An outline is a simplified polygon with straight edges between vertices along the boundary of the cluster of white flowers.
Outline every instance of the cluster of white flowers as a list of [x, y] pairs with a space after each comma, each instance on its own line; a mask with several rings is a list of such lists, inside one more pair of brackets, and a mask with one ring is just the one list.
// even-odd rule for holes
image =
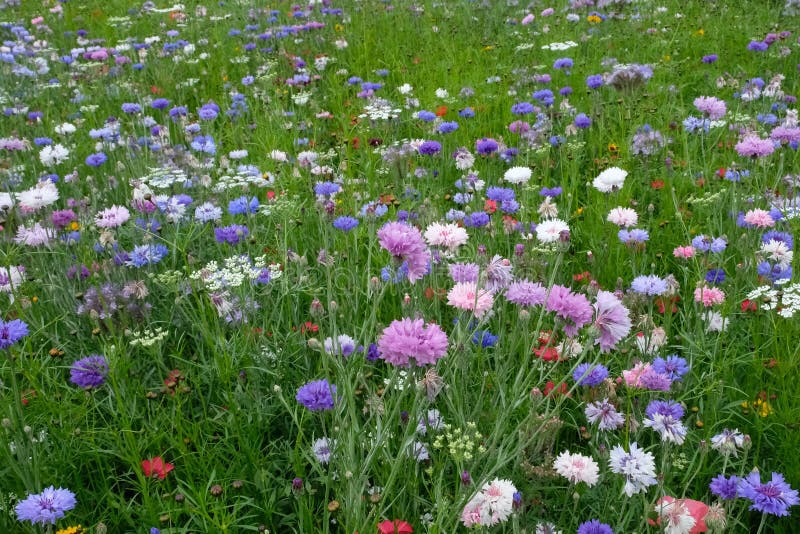
[[201, 282], [210, 291], [217, 291], [227, 288], [239, 287], [246, 281], [252, 281], [261, 277], [265, 268], [269, 271], [269, 280], [275, 280], [282, 275], [281, 264], [267, 264], [266, 256], [262, 256], [252, 259], [246, 255], [240, 256], [234, 256], [224, 259], [221, 267], [217, 261], [211, 261], [198, 271], [191, 273], [190, 278]]
[[261, 174], [257, 174], [246, 172], [238, 172], [233, 175], [224, 175], [219, 177], [217, 182], [213, 187], [213, 191], [219, 193], [230, 189], [252, 185], [258, 188], [266, 187], [274, 183], [275, 179], [271, 173], [267, 172]]
[[132, 184], [140, 183], [156, 189], [164, 189], [172, 187], [174, 185], [184, 185], [189, 179], [188, 175], [181, 169], [151, 168], [146, 176], [131, 180]]
[[362, 118], [367, 118], [374, 121], [381, 120], [389, 120], [398, 118], [402, 110], [393, 106], [390, 102], [383, 100], [376, 99], [364, 107], [363, 112], [359, 117]]
[[555, 42], [547, 45], [543, 45], [541, 48], [544, 50], [559, 51], [567, 50], [574, 47], [578, 46], [577, 42], [571, 41], [567, 41], [563, 42]]
[[150, 347], [163, 340], [167, 337], [168, 331], [161, 327], [157, 327], [154, 329], [147, 328], [140, 332], [136, 332], [126, 331], [126, 335], [133, 336], [129, 343], [130, 346]]

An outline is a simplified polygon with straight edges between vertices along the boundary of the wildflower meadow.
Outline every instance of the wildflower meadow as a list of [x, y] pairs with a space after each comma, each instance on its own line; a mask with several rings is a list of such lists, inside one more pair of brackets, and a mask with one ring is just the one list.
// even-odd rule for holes
[[794, 240], [800, 230], [800, 0], [311, 0], [307, 3], [245, 0], [0, 0], [0, 532], [15, 534], [341, 533], [360, 534], [485, 532], [590, 534], [799, 533], [800, 525], [800, 281], [793, 271]]

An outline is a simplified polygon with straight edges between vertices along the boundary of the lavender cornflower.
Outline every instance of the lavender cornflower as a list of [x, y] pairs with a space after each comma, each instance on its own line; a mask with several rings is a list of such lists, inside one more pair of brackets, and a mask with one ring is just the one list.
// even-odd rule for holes
[[355, 218], [348, 216], [340, 216], [332, 222], [333, 227], [344, 232], [348, 232], [354, 229], [359, 225], [359, 221]]
[[657, 296], [662, 295], [668, 291], [668, 286], [665, 280], [655, 275], [644, 275], [635, 277], [631, 285], [632, 290], [637, 293], [649, 296]]
[[615, 430], [624, 425], [624, 418], [606, 398], [601, 401], [591, 402], [587, 404], [584, 411], [588, 421], [592, 424], [599, 423], [598, 430]]
[[442, 122], [437, 128], [437, 132], [441, 134], [448, 134], [453, 132], [457, 130], [459, 126], [458, 122], [452, 121], [454, 122]]
[[776, 516], [788, 516], [790, 507], [800, 504], [797, 490], [793, 490], [785, 481], [781, 474], [773, 472], [771, 480], [765, 483], [760, 481], [760, 473], [753, 471], [746, 477], [740, 480], [738, 486], [738, 496], [748, 499], [753, 503], [748, 509]]
[[7, 349], [28, 335], [29, 332], [27, 324], [20, 320], [16, 319], [7, 322], [0, 319], [0, 350]]
[[588, 88], [593, 89], [597, 89], [603, 86], [604, 84], [603, 76], [600, 74], [591, 75], [587, 76], [586, 80], [586, 84]]
[[665, 141], [662, 134], [657, 130], [652, 129], [650, 125], [646, 124], [638, 129], [633, 137], [631, 144], [631, 154], [641, 156], [649, 156], [657, 153], [664, 147]]
[[702, 57], [702, 62], [706, 64], [710, 64], [715, 62], [719, 59], [717, 54], [710, 54]]
[[656, 372], [668, 376], [671, 381], [681, 381], [683, 376], [689, 372], [690, 368], [685, 359], [675, 354], [671, 355], [668, 355], [666, 359], [659, 357], [655, 358], [652, 364], [652, 369]]
[[243, 239], [249, 235], [249, 230], [246, 226], [233, 224], [229, 226], [215, 228], [214, 232], [216, 241], [219, 243], [227, 243], [233, 245], [238, 244]]
[[600, 363], [595, 365], [588, 363], [583, 363], [576, 367], [573, 373], [573, 379], [578, 385], [592, 387], [600, 385], [608, 377], [609, 373], [608, 369]]
[[91, 355], [74, 362], [70, 370], [70, 381], [80, 387], [87, 389], [99, 387], [104, 383], [109, 370], [108, 362], [104, 356], [98, 355]]
[[649, 234], [646, 230], [633, 228], [629, 230], [625, 229], [618, 230], [618, 237], [623, 244], [630, 245], [635, 245], [644, 243], [649, 240]]
[[442, 147], [440, 143], [436, 141], [428, 140], [430, 141], [425, 141], [418, 147], [418, 152], [423, 155], [435, 155], [441, 152]]
[[583, 113], [579, 113], [574, 120], [574, 125], [578, 128], [584, 129], [589, 127], [592, 123], [591, 119], [587, 115]]
[[87, 157], [85, 161], [86, 164], [93, 167], [98, 167], [107, 161], [107, 156], [102, 152], [97, 152], [99, 153], [92, 154]]
[[42, 525], [49, 524], [54, 525], [58, 519], [64, 517], [66, 511], [72, 510], [76, 506], [77, 502], [74, 493], [69, 490], [61, 488], [56, 489], [53, 485], [42, 491], [40, 494], [31, 494], [17, 504], [15, 508], [18, 521], [30, 521], [33, 525], [38, 524]]
[[731, 476], [730, 478], [726, 478], [724, 474], [720, 474], [711, 480], [709, 487], [712, 494], [724, 500], [731, 500], [737, 497], [738, 490], [738, 486], [741, 479], [736, 476]]
[[594, 519], [589, 521], [582, 523], [578, 526], [577, 534], [614, 534], [614, 532], [610, 525], [603, 523], [596, 519]]
[[311, 411], [314, 412], [329, 410], [333, 409], [334, 405], [334, 400], [337, 391], [335, 385], [331, 384], [325, 379], [321, 379], [307, 383], [299, 388], [295, 397], [297, 401]]
[[494, 139], [488, 138], [483, 138], [476, 141], [476, 152], [480, 154], [485, 156], [497, 151], [500, 145]]
[[535, 107], [529, 102], [520, 102], [512, 105], [511, 110], [512, 114], [517, 115], [524, 115], [532, 113], [535, 111]]
[[711, 444], [712, 448], [718, 451], [725, 456], [733, 455], [734, 457], [738, 457], [738, 449], [743, 448], [746, 442], [749, 438], [744, 435], [736, 429], [732, 430], [726, 428], [721, 433], [716, 435], [711, 438]]

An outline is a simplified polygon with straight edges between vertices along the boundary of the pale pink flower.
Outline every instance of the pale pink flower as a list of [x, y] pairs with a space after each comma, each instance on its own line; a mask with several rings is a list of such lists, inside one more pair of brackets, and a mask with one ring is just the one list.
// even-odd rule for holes
[[636, 225], [638, 221], [638, 215], [635, 210], [630, 208], [618, 207], [610, 211], [606, 220], [621, 227], [631, 227]]
[[702, 286], [695, 289], [694, 296], [695, 302], [701, 302], [706, 307], [711, 307], [711, 306], [723, 303], [725, 299], [725, 293], [720, 289], [716, 287], [708, 287]]
[[702, 96], [697, 98], [693, 102], [698, 111], [707, 115], [709, 119], [714, 120], [721, 119], [727, 111], [725, 102], [715, 97], [708, 97]]
[[476, 283], [457, 283], [448, 293], [448, 304], [452, 306], [463, 310], [472, 311], [475, 317], [479, 318], [483, 316], [487, 310], [491, 309], [493, 302], [493, 296], [491, 292], [485, 289], [478, 289]]
[[642, 376], [652, 371], [652, 367], [650, 363], [638, 362], [640, 363], [635, 364], [633, 368], [622, 372], [623, 378], [627, 386], [632, 387], [642, 387], [641, 380]]
[[775, 221], [767, 211], [760, 209], [754, 209], [747, 212], [744, 217], [744, 223], [760, 228], [769, 228], [775, 226]]
[[589, 487], [593, 486], [599, 481], [599, 466], [591, 457], [578, 454], [571, 454], [568, 450], [561, 453], [555, 460], [553, 464], [553, 469], [572, 483], [577, 484], [582, 482], [586, 483]]
[[128, 209], [122, 206], [114, 205], [97, 213], [95, 217], [95, 225], [101, 228], [115, 228], [120, 226], [129, 220], [130, 216], [130, 213]]
[[679, 258], [687, 259], [692, 257], [696, 254], [693, 246], [689, 245], [690, 246], [680, 246], [674, 249], [673, 253], [674, 257]]
[[424, 234], [425, 239], [430, 246], [440, 246], [452, 251], [465, 244], [466, 244], [469, 236], [466, 230], [453, 223], [443, 224], [435, 221], [428, 226]]

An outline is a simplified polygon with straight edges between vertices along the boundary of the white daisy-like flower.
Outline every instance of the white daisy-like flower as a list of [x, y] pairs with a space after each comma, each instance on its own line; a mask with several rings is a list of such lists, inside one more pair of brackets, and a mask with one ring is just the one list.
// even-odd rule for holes
[[504, 180], [510, 183], [517, 185], [522, 185], [527, 183], [530, 179], [532, 175], [532, 170], [527, 167], [511, 167], [505, 172], [504, 176]]
[[634, 227], [638, 222], [638, 215], [634, 209], [622, 207], [617, 207], [610, 211], [607, 217], [607, 221], [622, 227]]
[[793, 251], [789, 249], [785, 242], [779, 241], [773, 239], [766, 243], [762, 244], [760, 252], [766, 258], [770, 261], [779, 265], [781, 269], [785, 269], [791, 265], [793, 258]]
[[629, 172], [617, 167], [611, 167], [601, 172], [593, 181], [593, 186], [599, 191], [605, 193], [616, 191], [622, 188], [625, 179]]
[[553, 218], [542, 222], [536, 227], [536, 236], [539, 241], [543, 243], [553, 243], [559, 241], [562, 235], [562, 232], [569, 232], [570, 230], [566, 222], [562, 220]]
[[69, 150], [59, 143], [55, 145], [47, 146], [40, 151], [39, 156], [41, 163], [46, 166], [53, 166], [61, 163], [68, 159], [70, 153]]
[[49, 180], [45, 180], [38, 183], [32, 188], [17, 194], [17, 199], [19, 203], [23, 208], [31, 211], [35, 211], [43, 207], [50, 205], [59, 199], [59, 193], [55, 184]]

